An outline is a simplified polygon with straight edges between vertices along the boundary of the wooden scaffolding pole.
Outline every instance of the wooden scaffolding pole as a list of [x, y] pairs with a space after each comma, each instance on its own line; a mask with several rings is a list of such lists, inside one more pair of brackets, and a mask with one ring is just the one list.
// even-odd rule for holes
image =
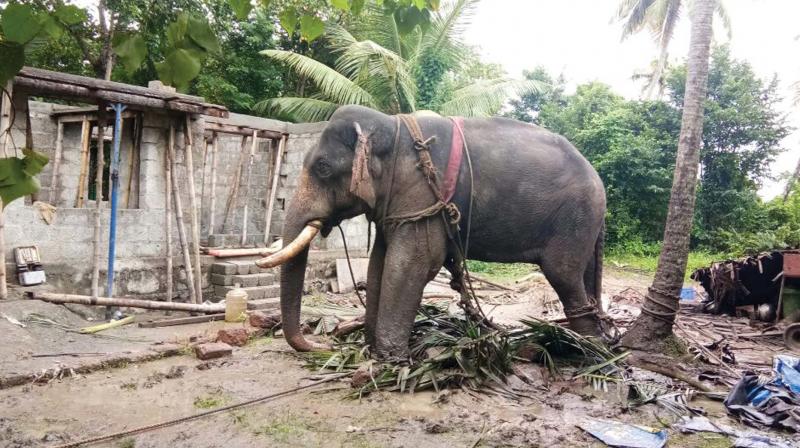
[[92, 297], [99, 297], [99, 274], [101, 251], [101, 244], [103, 196], [104, 147], [106, 120], [106, 105], [102, 103], [98, 107], [98, 139], [96, 155], [97, 167], [96, 171], [95, 192], [94, 231], [93, 245], [94, 251], [91, 290]]
[[156, 301], [124, 298], [92, 297], [80, 295], [37, 292], [28, 292], [28, 296], [32, 299], [40, 300], [53, 303], [75, 303], [87, 305], [99, 305], [148, 309], [211, 313], [219, 313], [224, 312], [225, 304], [202, 305], [183, 303], [168, 303], [160, 301]]
[[203, 141], [203, 156], [201, 170], [201, 190], [198, 213], [199, 218], [200, 222], [200, 228], [202, 233], [202, 225], [204, 217], [203, 213], [206, 194], [207, 176], [206, 174], [208, 166], [207, 160], [210, 146], [212, 142], [205, 137], [204, 134]]
[[240, 151], [240, 156], [232, 182], [230, 193], [228, 197], [224, 214], [223, 219], [222, 233], [226, 233], [229, 214], [232, 207], [234, 207], [237, 201], [242, 168], [246, 151], [247, 136], [242, 136]]
[[216, 195], [217, 171], [218, 138], [217, 133], [213, 133], [212, 142], [211, 172], [210, 175], [211, 179], [210, 192], [209, 219], [208, 217], [208, 235], [211, 236], [215, 231], [215, 217]]
[[192, 301], [196, 300], [196, 295], [193, 270], [189, 247], [183, 218], [182, 203], [179, 187], [177, 172], [177, 163], [175, 155], [175, 126], [170, 122], [168, 146], [168, 156], [172, 171], [171, 180], [175, 214], [178, 230], [179, 239], [182, 249], [189, 296]]
[[269, 238], [271, 229], [273, 211], [280, 177], [282, 158], [287, 138], [284, 134], [281, 139], [276, 156], [274, 170], [271, 187], [269, 192], [269, 196], [265, 220], [264, 241], [266, 245], [270, 244]]
[[55, 151], [53, 159], [53, 165], [50, 186], [50, 190], [49, 201], [51, 205], [56, 205], [58, 198], [58, 176], [61, 162], [63, 146], [63, 129], [64, 125], [62, 120], [59, 118], [57, 122], [57, 133], [55, 145]]
[[184, 143], [186, 171], [186, 175], [188, 180], [188, 186], [189, 204], [192, 244], [195, 274], [194, 279], [196, 283], [195, 288], [195, 303], [199, 304], [203, 302], [202, 277], [202, 270], [200, 254], [200, 245], [198, 212], [196, 192], [194, 177], [193, 160], [193, 140], [190, 114], [185, 115]]
[[89, 167], [90, 156], [89, 152], [91, 139], [91, 123], [85, 115], [84, 115], [82, 123], [81, 146], [81, 168], [75, 204], [75, 208], [82, 208], [84, 204], [84, 193], [87, 189], [86, 186]]
[[[10, 119], [11, 104], [12, 100], [11, 95], [11, 81], [6, 86], [5, 91], [0, 96], [0, 146], [2, 146], [2, 153], [4, 157], [8, 157], [7, 150], [7, 143], [9, 138], [11, 122]], [[5, 257], [5, 240], [4, 236], [5, 218], [5, 205], [0, 198], [0, 300], [4, 300], [8, 298], [7, 281]]]
[[249, 159], [245, 179], [244, 204], [243, 214], [241, 244], [242, 246], [246, 244], [248, 219], [248, 210], [250, 187], [252, 169], [255, 153], [258, 143], [258, 131], [253, 132], [251, 147], [249, 155]]
[[[165, 171], [165, 235], [166, 257], [166, 302], [172, 302], [174, 294], [173, 289], [173, 262], [172, 239], [172, 174], [170, 154], [166, 151], [164, 155]], [[170, 132], [172, 135], [172, 128]], [[170, 145], [173, 143], [170, 141]]]

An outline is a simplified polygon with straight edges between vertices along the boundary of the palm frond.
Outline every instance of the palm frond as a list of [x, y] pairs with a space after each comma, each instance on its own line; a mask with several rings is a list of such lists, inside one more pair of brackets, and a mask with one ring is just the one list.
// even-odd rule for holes
[[262, 115], [284, 120], [295, 122], [310, 122], [327, 121], [340, 105], [335, 103], [315, 98], [281, 97], [264, 100], [257, 103], [253, 106], [253, 110]]
[[414, 61], [423, 55], [427, 55], [443, 61], [449, 65], [458, 66], [463, 62], [462, 58], [468, 54], [466, 47], [462, 40], [463, 33], [470, 23], [479, 0], [455, 0], [444, 4], [432, 18], [430, 26], [421, 37], [419, 44], [409, 61]]
[[352, 81], [332, 68], [311, 58], [290, 51], [278, 50], [265, 50], [259, 53], [285, 64], [298, 74], [305, 77], [315, 84], [320, 91], [333, 102], [340, 104], [356, 104], [375, 107], [375, 100], [369, 93]]
[[728, 39], [732, 39], [732, 21], [724, 4], [721, 0], [717, 2], [716, 13], [721, 21], [723, 26], [726, 30]]
[[415, 104], [416, 85], [405, 60], [396, 53], [370, 40], [358, 41], [347, 30], [337, 25], [330, 27], [326, 35], [331, 43], [332, 49], [338, 56], [335, 70], [354, 81], [372, 95], [377, 101], [382, 100], [378, 105], [383, 110], [393, 113], [407, 112], [403, 105], [411, 105]]
[[621, 3], [617, 13], [617, 17], [624, 22], [622, 36], [623, 39], [640, 31], [643, 27], [647, 25], [647, 20], [648, 11], [656, 0], [623, 0]]
[[440, 106], [438, 111], [443, 115], [456, 115], [468, 117], [474, 117], [489, 116], [495, 114], [507, 100], [516, 95], [523, 95], [542, 91], [546, 86], [538, 80], [518, 80], [506, 78], [499, 78], [488, 80], [482, 80], [457, 90], [453, 94], [451, 99]]

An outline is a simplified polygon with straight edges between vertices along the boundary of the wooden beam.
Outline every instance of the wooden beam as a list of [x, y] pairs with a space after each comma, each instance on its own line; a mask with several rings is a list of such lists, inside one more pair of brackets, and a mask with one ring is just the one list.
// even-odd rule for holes
[[95, 298], [99, 296], [99, 274], [101, 251], [102, 216], [103, 200], [103, 184], [104, 156], [103, 139], [105, 134], [106, 120], [101, 110], [98, 122], [98, 145], [96, 153], [97, 168], [96, 172], [95, 191], [94, 230], [93, 247], [94, 251], [91, 285], [91, 296]]
[[[174, 295], [173, 288], [173, 262], [172, 239], [172, 205], [173, 201], [172, 194], [172, 171], [170, 153], [166, 151], [164, 155], [165, 163], [165, 234], [166, 258], [166, 301], [171, 303]], [[172, 144], [172, 131], [170, 128], [170, 139], [169, 143]]]
[[200, 247], [198, 210], [196, 198], [196, 191], [194, 178], [193, 159], [193, 139], [191, 122], [191, 118], [187, 113], [184, 123], [184, 145], [186, 172], [188, 183], [189, 207], [191, 231], [194, 259], [195, 277], [194, 279], [196, 283], [195, 290], [196, 292], [195, 303], [199, 304], [203, 302], [202, 291], [202, 278], [200, 254]]
[[207, 120], [205, 126], [206, 132], [214, 132], [235, 135], [252, 136], [254, 132], [256, 133], [258, 138], [267, 139], [279, 139], [285, 134], [281, 132], [273, 130], [262, 129], [230, 124]]
[[208, 224], [208, 236], [214, 234], [215, 230], [215, 217], [216, 195], [217, 171], [218, 138], [216, 133], [214, 133], [212, 139], [213, 142], [212, 147], [211, 168], [210, 200]]
[[52, 303], [75, 303], [87, 305], [112, 306], [149, 309], [181, 311], [211, 313], [216, 314], [225, 312], [225, 304], [202, 305], [185, 303], [169, 303], [165, 302], [124, 298], [93, 297], [81, 295], [37, 292], [28, 292], [28, 297], [32, 299], [40, 300]]
[[[81, 122], [86, 118], [90, 121], [97, 121], [97, 108], [81, 108], [74, 111], [59, 111], [49, 114], [52, 118], [57, 119], [64, 123], [70, 123]], [[123, 119], [133, 118], [137, 116], [138, 112], [125, 110], [122, 114]]]
[[258, 142], [257, 132], [255, 130], [253, 134], [247, 169], [245, 180], [244, 203], [242, 223], [242, 232], [240, 245], [244, 246], [246, 242], [247, 234], [248, 219], [250, 186], [252, 171], [256, 148], [257, 148]]
[[195, 282], [189, 246], [184, 223], [182, 202], [177, 177], [177, 164], [176, 155], [174, 147], [175, 141], [175, 126], [170, 122], [168, 146], [168, 156], [171, 164], [172, 174], [171, 179], [175, 213], [178, 229], [179, 239], [181, 244], [189, 294], [192, 300], [196, 300]]
[[75, 207], [78, 208], [82, 208], [84, 203], [84, 192], [86, 188], [87, 179], [89, 167], [89, 161], [90, 157], [89, 150], [91, 138], [91, 124], [85, 116], [82, 124], [81, 145], [81, 168], [76, 196]]
[[[14, 79], [14, 85], [28, 91], [31, 95], [96, 102], [101, 101], [112, 103], [123, 103], [134, 109], [169, 110], [178, 112], [200, 114], [226, 118], [229, 114], [226, 108], [201, 102], [199, 98], [119, 83], [29, 68], [24, 68]], [[46, 72], [47, 76], [37, 76], [42, 72]], [[65, 75], [66, 78], [52, 75]]]

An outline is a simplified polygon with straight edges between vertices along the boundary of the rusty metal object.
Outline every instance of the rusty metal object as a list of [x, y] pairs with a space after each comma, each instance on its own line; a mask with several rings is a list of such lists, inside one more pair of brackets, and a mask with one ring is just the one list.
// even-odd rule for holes
[[800, 253], [786, 252], [785, 251], [783, 259], [783, 272], [785, 277], [790, 278], [800, 278]]

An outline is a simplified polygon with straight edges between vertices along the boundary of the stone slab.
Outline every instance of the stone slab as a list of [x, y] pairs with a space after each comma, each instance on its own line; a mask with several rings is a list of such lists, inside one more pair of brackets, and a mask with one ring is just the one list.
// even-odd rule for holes
[[[336, 259], [336, 266], [337, 284], [339, 293], [346, 293], [354, 291], [354, 287], [348, 265], [347, 259]], [[351, 263], [356, 283], [366, 282], [367, 278], [367, 272], [369, 260], [368, 258], [351, 258]]]

